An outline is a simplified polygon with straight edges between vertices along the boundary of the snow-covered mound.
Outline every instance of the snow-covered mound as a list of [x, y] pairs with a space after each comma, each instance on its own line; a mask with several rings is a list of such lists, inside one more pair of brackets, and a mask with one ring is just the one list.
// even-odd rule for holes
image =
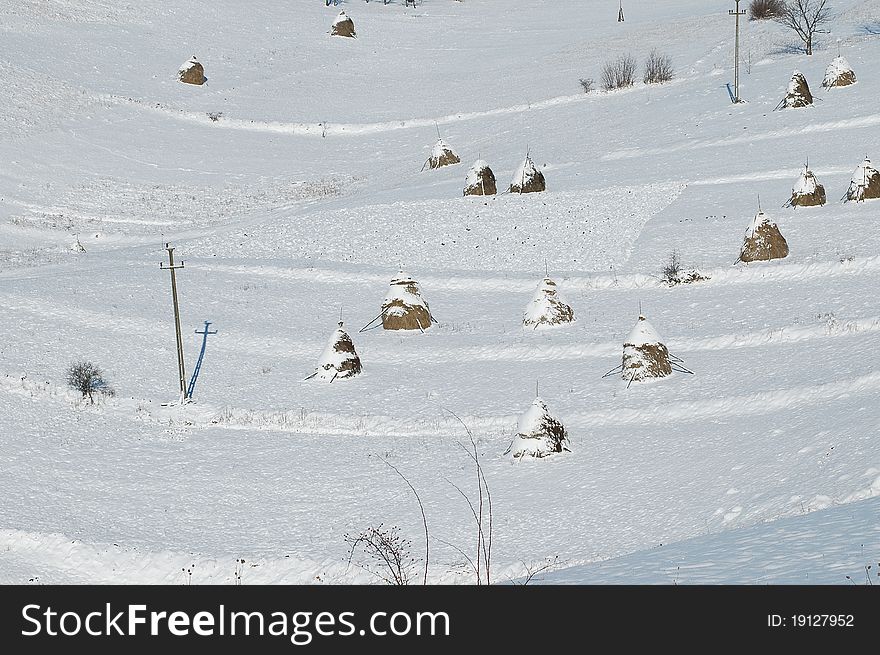
[[826, 194], [824, 186], [819, 183], [814, 173], [806, 165], [792, 188], [792, 193], [788, 203], [789, 206], [794, 207], [820, 206], [825, 204], [826, 200]]
[[428, 165], [430, 169], [435, 169], [460, 163], [460, 159], [453, 149], [440, 138], [434, 145], [430, 156], [428, 160]]
[[188, 61], [181, 65], [178, 71], [178, 77], [181, 82], [194, 85], [201, 85], [205, 83], [206, 79], [203, 65], [197, 59], [194, 54]]
[[344, 322], [340, 321], [337, 328], [332, 335], [317, 364], [315, 372], [311, 377], [332, 382], [353, 377], [361, 373], [362, 367], [360, 359], [356, 352], [352, 339], [343, 326]]
[[763, 261], [787, 257], [789, 253], [789, 247], [777, 224], [770, 219], [763, 211], [759, 211], [750, 223], [746, 231], [738, 260], [744, 262]]
[[557, 284], [550, 277], [545, 277], [539, 284], [530, 302], [527, 306], [523, 318], [523, 325], [534, 329], [558, 326], [573, 323], [575, 319], [573, 310], [558, 291]]
[[353, 20], [352, 20], [343, 9], [334, 20], [331, 26], [331, 36], [350, 37], [357, 37]]
[[513, 174], [509, 188], [509, 193], [523, 193], [542, 192], [546, 190], [545, 178], [543, 174], [537, 167], [528, 154], [523, 161]]
[[640, 315], [635, 325], [625, 340], [623, 346], [623, 352], [621, 378], [629, 383], [652, 379], [661, 378], [671, 375], [673, 371], [668, 350], [654, 327], [644, 316]]
[[517, 425], [517, 432], [507, 452], [513, 458], [531, 457], [539, 459], [569, 450], [569, 442], [566, 429], [560, 421], [552, 416], [545, 402], [537, 397], [530, 407], [519, 417]]
[[805, 76], [802, 72], [796, 70], [793, 73], [785, 94], [784, 98], [780, 101], [779, 108], [799, 108], [809, 106], [813, 104], [813, 97]]
[[860, 202], [866, 200], [880, 198], [880, 171], [874, 167], [869, 159], [866, 158], [853, 173], [851, 179], [846, 196], [847, 201], [851, 201]]
[[382, 325], [385, 330], [418, 330], [423, 332], [431, 327], [432, 318], [428, 304], [421, 295], [418, 283], [407, 273], [401, 271], [391, 280], [390, 287], [383, 300], [381, 314]]
[[844, 56], [838, 56], [832, 60], [826, 69], [823, 81], [823, 87], [828, 89], [849, 86], [856, 83], [857, 79], [854, 71]]
[[474, 195], [478, 196], [491, 195], [495, 195], [497, 191], [495, 175], [485, 160], [477, 160], [471, 167], [466, 175], [463, 193], [464, 196]]

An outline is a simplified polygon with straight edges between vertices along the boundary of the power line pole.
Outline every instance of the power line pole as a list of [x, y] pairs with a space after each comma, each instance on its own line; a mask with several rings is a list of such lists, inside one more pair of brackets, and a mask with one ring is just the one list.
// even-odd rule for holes
[[176, 270], [185, 268], [183, 261], [176, 265], [174, 261], [173, 248], [166, 242], [165, 247], [168, 253], [169, 261], [167, 266], [162, 262], [160, 262], [160, 269], [170, 271], [176, 336], [180, 391], [180, 402], [184, 403], [188, 398], [183, 347], [180, 323], [180, 319], [178, 297], [176, 281]]
[[741, 99], [739, 93], [739, 54], [740, 32], [740, 16], [746, 15], [746, 11], [740, 11], [740, 0], [735, 0], [736, 4], [736, 10], [729, 10], [729, 15], [735, 16], [736, 29], [735, 44], [735, 56], [734, 79], [734, 94], [733, 103], [740, 103]]
[[624, 11], [622, 5], [622, 0], [620, 0], [619, 7], [618, 22], [624, 22], [625, 20]]

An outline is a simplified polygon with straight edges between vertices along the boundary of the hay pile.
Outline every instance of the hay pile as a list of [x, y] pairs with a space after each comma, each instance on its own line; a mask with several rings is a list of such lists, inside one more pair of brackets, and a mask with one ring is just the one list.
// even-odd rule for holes
[[567, 432], [563, 424], [551, 415], [547, 406], [542, 399], [537, 398], [530, 407], [518, 420], [517, 432], [510, 446], [505, 453], [516, 459], [524, 457], [541, 458], [565, 451], [569, 451], [569, 442]]
[[385, 330], [426, 330], [430, 328], [432, 322], [432, 318], [428, 304], [421, 296], [418, 284], [410, 275], [401, 271], [392, 279], [389, 290], [382, 303], [382, 325]]
[[545, 179], [541, 171], [538, 170], [531, 158], [527, 155], [525, 159], [518, 169], [514, 173], [509, 189], [509, 193], [523, 193], [542, 192], [546, 190]]
[[433, 147], [432, 151], [427, 163], [430, 169], [435, 169], [446, 166], [460, 163], [460, 159], [456, 153], [440, 138]]
[[857, 168], [853, 174], [846, 196], [846, 200], [859, 202], [864, 200], [880, 198], [880, 173], [877, 169], [873, 167], [870, 160], [867, 157], [862, 164]]
[[194, 56], [182, 65], [178, 72], [179, 81], [183, 83], [195, 85], [201, 85], [205, 83], [207, 79], [204, 73], [204, 67]]
[[795, 207], [823, 206], [826, 202], [826, 194], [824, 186], [819, 183], [815, 175], [806, 165], [803, 171], [793, 187], [791, 197], [788, 203], [789, 206]]
[[343, 328], [343, 322], [340, 321], [329, 342], [319, 360], [315, 372], [306, 379], [316, 378], [332, 382], [339, 379], [348, 379], [361, 373], [362, 367], [360, 360], [355, 350], [351, 337]]
[[342, 10], [332, 24], [330, 34], [333, 36], [347, 37], [352, 38], [356, 37], [356, 33], [354, 24], [351, 18]]
[[822, 86], [828, 89], [839, 87], [843, 87], [855, 84], [857, 80], [854, 71], [846, 59], [842, 56], [837, 56], [829, 65], [826, 70]]
[[531, 301], [524, 312], [523, 325], [535, 329], [569, 324], [574, 322], [574, 314], [572, 309], [558, 293], [556, 282], [547, 276], [540, 283]]
[[491, 195], [495, 195], [497, 192], [495, 175], [487, 163], [482, 160], [477, 160], [469, 170], [466, 176], [463, 196], [477, 195], [475, 196]]
[[788, 245], [777, 225], [766, 216], [763, 212], [759, 211], [747, 230], [738, 261], [746, 262], [763, 261], [786, 257], [789, 252]]
[[673, 370], [669, 352], [656, 331], [643, 315], [640, 315], [635, 326], [625, 341], [623, 347], [623, 353], [621, 377], [628, 382], [641, 381], [647, 379], [661, 378], [671, 375]]
[[799, 108], [809, 106], [813, 104], [813, 98], [805, 77], [800, 71], [794, 71], [783, 100], [779, 103], [778, 108]]

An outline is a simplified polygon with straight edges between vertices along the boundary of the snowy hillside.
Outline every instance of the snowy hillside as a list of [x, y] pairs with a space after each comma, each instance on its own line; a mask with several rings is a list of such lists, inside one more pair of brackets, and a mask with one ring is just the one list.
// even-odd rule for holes
[[[728, 2], [697, 0], [631, 3], [621, 24], [614, 1], [423, 0], [416, 9], [357, 0], [341, 3], [356, 26], [356, 39], [329, 35], [340, 8], [317, 1], [28, 0], [0, 5], [0, 467], [0, 582], [234, 582], [244, 559], [243, 583], [376, 581], [347, 560], [349, 536], [376, 525], [398, 526], [418, 558], [423, 537], [419, 505], [390, 463], [414, 485], [424, 505], [431, 538], [430, 582], [468, 582], [476, 527], [463, 494], [478, 493], [465, 425], [472, 431], [493, 504], [492, 581], [504, 582], [554, 560], [547, 582], [844, 582], [880, 556], [876, 497], [880, 496], [880, 200], [842, 202], [864, 157], [880, 163], [880, 0], [833, 0], [836, 17], [810, 57], [796, 51], [793, 33], [770, 22], [743, 22], [741, 104], [730, 103], [734, 30]], [[633, 383], [602, 375], [620, 365], [624, 342], [641, 312], [691, 372]], [[569, 451], [538, 459], [504, 457], [535, 394], [543, 399], [566, 427]], [[411, 274], [437, 323], [424, 331], [359, 330], [379, 315], [391, 281], [401, 269]], [[175, 247], [187, 376], [197, 362], [204, 320], [212, 329], [192, 404], [178, 405], [178, 374], [169, 274], [159, 268], [167, 241]], [[640, 66], [654, 47], [671, 58], [676, 76], [668, 83], [604, 91], [599, 83], [604, 63], [630, 53]], [[550, 330], [523, 329], [523, 310], [548, 274], [578, 319]], [[347, 380], [309, 379], [342, 319], [364, 370]], [[778, 260], [735, 263], [759, 207], [784, 235], [790, 254]], [[65, 385], [66, 368], [79, 359], [99, 364], [117, 394], [91, 405]], [[825, 206], [786, 208], [806, 162], [828, 194]], [[496, 176], [499, 195], [462, 197], [468, 168], [484, 159]], [[546, 179], [546, 192], [505, 194], [527, 154]], [[811, 107], [775, 111], [796, 69], [803, 73], [815, 98]], [[670, 286], [661, 277], [673, 251], [703, 279]], [[858, 83], [824, 90], [826, 67], [841, 54]], [[177, 71], [195, 55], [204, 68], [205, 85], [180, 83]], [[438, 134], [462, 162], [429, 169]], [[804, 553], [798, 534], [821, 547], [775, 576], [767, 569]], [[671, 573], [682, 562], [699, 563], [699, 576]], [[596, 79], [596, 90], [584, 94], [579, 79]]]

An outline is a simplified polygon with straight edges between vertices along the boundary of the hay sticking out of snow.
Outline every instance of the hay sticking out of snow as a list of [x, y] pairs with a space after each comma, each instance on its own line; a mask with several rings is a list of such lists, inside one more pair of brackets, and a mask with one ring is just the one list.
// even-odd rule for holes
[[760, 210], [747, 229], [739, 258], [741, 262], [764, 261], [786, 257], [789, 252], [788, 245], [777, 225]]
[[647, 379], [667, 377], [673, 372], [667, 348], [652, 325], [644, 316], [640, 315], [636, 324], [624, 343], [623, 350], [621, 378], [629, 382], [635, 382]]
[[826, 194], [824, 186], [819, 183], [816, 177], [810, 169], [805, 167], [792, 189], [792, 194], [788, 204], [793, 207], [820, 206], [826, 204]]
[[421, 296], [418, 284], [408, 273], [400, 271], [390, 283], [390, 287], [382, 303], [382, 325], [385, 330], [418, 330], [423, 331], [429, 329], [432, 321], [429, 307], [427, 303]]
[[517, 433], [506, 453], [514, 458], [529, 457], [539, 459], [568, 450], [569, 442], [567, 432], [563, 424], [552, 416], [546, 404], [540, 398], [536, 398], [527, 411], [521, 415], [518, 421]]
[[446, 166], [460, 163], [460, 159], [454, 151], [440, 138], [432, 148], [431, 155], [428, 160], [429, 169], [435, 169]]
[[513, 174], [509, 190], [510, 193], [521, 193], [542, 192], [546, 190], [545, 178], [540, 170], [539, 171], [528, 154], [522, 163]]
[[846, 59], [842, 56], [838, 56], [830, 63], [825, 72], [822, 87], [829, 89], [839, 87], [843, 87], [855, 84], [857, 80], [854, 71]]
[[463, 195], [467, 196], [472, 195], [480, 196], [487, 195], [495, 195], [497, 191], [495, 175], [485, 160], [478, 160], [472, 166], [466, 175]]
[[565, 301], [559, 292], [556, 283], [548, 276], [541, 281], [524, 313], [523, 326], [539, 329], [570, 324], [574, 322], [574, 314], [572, 309]]
[[780, 108], [799, 108], [809, 106], [813, 104], [813, 97], [805, 77], [801, 72], [796, 70], [793, 73], [784, 98], [780, 103]]
[[317, 364], [315, 372], [311, 377], [332, 382], [336, 380], [351, 378], [362, 372], [362, 366], [360, 360], [355, 350], [351, 336], [343, 329], [343, 322], [340, 321], [329, 341]]
[[846, 200], [859, 202], [870, 199], [875, 199], [880, 198], [880, 172], [872, 165], [870, 160], [867, 157], [857, 168], [854, 172], [846, 196]]

